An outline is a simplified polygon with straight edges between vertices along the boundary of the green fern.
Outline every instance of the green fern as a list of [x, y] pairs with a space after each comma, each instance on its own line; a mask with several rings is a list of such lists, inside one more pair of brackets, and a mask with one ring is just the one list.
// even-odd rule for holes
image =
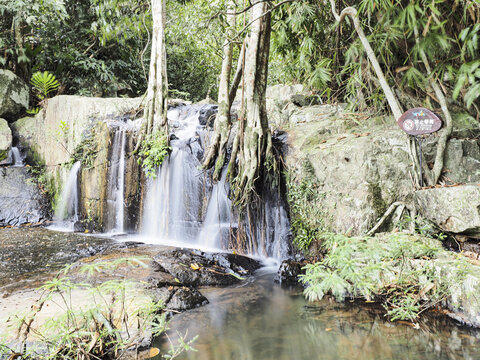
[[38, 92], [37, 97], [41, 100], [45, 99], [50, 93], [58, 89], [60, 85], [53, 74], [52, 74], [47, 71], [42, 72], [35, 72], [32, 76], [31, 81], [30, 81], [34, 88]]

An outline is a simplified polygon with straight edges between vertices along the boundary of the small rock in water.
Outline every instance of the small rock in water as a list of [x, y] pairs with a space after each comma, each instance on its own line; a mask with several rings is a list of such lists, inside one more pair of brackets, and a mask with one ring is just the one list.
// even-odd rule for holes
[[305, 274], [305, 270], [302, 270], [302, 267], [306, 265], [305, 261], [299, 261], [290, 259], [288, 260], [284, 260], [281, 264], [274, 281], [281, 284], [290, 285], [298, 284], [299, 280], [298, 275]]

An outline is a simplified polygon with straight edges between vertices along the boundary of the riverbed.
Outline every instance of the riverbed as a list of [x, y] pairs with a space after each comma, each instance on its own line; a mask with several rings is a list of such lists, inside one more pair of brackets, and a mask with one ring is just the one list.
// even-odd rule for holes
[[[432, 312], [421, 319], [416, 329], [408, 322], [392, 323], [385, 318], [382, 309], [375, 305], [358, 302], [337, 303], [330, 299], [312, 303], [306, 301], [299, 287], [284, 288], [273, 281], [275, 271], [272, 267], [258, 270], [255, 277], [236, 285], [227, 287], [205, 287], [199, 289], [209, 300], [210, 304], [173, 316], [167, 338], [175, 343], [179, 333], [189, 339], [198, 336], [192, 346], [197, 350], [183, 353], [178, 359], [219, 360], [354, 359], [480, 359], [480, 330], [460, 326], [443, 315]], [[0, 288], [2, 295], [0, 303], [28, 307], [32, 304], [22, 301], [21, 293], [36, 287], [53, 275], [64, 265], [84, 258], [125, 251], [129, 243], [113, 239], [52, 231], [44, 228], [0, 230]], [[166, 352], [170, 341], [164, 337], [155, 344]], [[139, 247], [141, 253], [158, 251], [156, 247]], [[12, 310], [8, 307], [1, 306], [2, 315]]]

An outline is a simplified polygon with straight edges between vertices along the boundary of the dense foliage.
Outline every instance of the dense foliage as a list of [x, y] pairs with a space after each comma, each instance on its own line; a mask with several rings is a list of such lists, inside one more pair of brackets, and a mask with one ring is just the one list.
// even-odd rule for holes
[[[60, 91], [65, 93], [100, 96], [124, 95], [135, 96], [145, 93], [150, 47], [151, 16], [149, 1], [89, 0], [65, 1], [0, 0], [0, 65], [13, 70], [27, 81], [34, 71], [52, 71], [63, 85]], [[437, 100], [429, 86], [428, 76], [438, 77], [455, 113], [463, 113], [462, 119], [478, 120], [480, 105], [480, 60], [479, 56], [480, 4], [477, 0], [420, 0], [415, 2], [403, 0], [338, 0], [336, 4], [338, 13], [347, 6], [357, 7], [362, 25], [388, 79], [404, 108], [420, 105], [438, 109]], [[341, 26], [337, 26], [328, 2], [308, 0], [287, 2], [273, 11], [270, 83], [292, 82], [305, 84], [324, 101], [348, 101], [357, 111], [372, 108], [382, 111], [386, 109], [385, 98], [365, 53], [348, 19]], [[190, 0], [186, 1], [170, 0], [168, 4], [166, 34], [169, 84], [174, 96], [180, 94], [193, 100], [204, 98], [208, 93], [215, 99], [220, 68], [225, 17], [225, 1]], [[430, 76], [418, 56], [421, 49], [425, 52], [434, 69]], [[243, 12], [239, 17], [237, 30], [243, 29]], [[414, 33], [416, 27], [420, 35], [417, 44]], [[233, 39], [239, 41], [245, 33]]]
[[[419, 57], [420, 50], [424, 50], [433, 68], [432, 76], [441, 80], [443, 90], [455, 111], [469, 113], [478, 119], [480, 106], [480, 63], [478, 34], [480, 30], [480, 5], [479, 1], [463, 0], [448, 1], [440, 0], [421, 0], [417, 1], [391, 0], [341, 0], [336, 3], [338, 12], [348, 6], [356, 6], [363, 27], [389, 81], [394, 88], [404, 109], [422, 104], [435, 109], [439, 107], [427, 80], [429, 75]], [[325, 100], [349, 101], [354, 108], [361, 110], [369, 106], [382, 110], [387, 106], [384, 96], [360, 42], [347, 18], [340, 27], [336, 26], [329, 4], [313, 0], [286, 4], [274, 14], [276, 20], [273, 35], [273, 80], [281, 82], [293, 81], [306, 84]], [[413, 33], [416, 26], [420, 34], [418, 45]]]
[[[150, 49], [151, 18], [149, 1], [88, 0], [72, 1], [0, 0], [0, 66], [14, 71], [28, 82], [33, 72], [47, 70], [55, 74], [62, 86], [59, 91], [63, 93], [91, 96], [139, 96], [146, 90]], [[171, 88], [193, 100], [200, 100], [206, 96], [210, 88], [216, 84], [221, 61], [215, 41], [221, 30], [217, 23], [212, 26], [206, 26], [210, 9], [206, 1], [177, 2], [173, 0], [168, 3], [167, 49], [169, 60], [168, 75]], [[15, 31], [16, 22], [20, 27]]]

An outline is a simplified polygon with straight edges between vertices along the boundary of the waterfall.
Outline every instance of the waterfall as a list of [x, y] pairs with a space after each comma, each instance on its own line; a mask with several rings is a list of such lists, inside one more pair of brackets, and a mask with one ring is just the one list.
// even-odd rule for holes
[[169, 111], [168, 116], [169, 120], [177, 130], [174, 135], [179, 138], [171, 141], [172, 152], [159, 169], [155, 179], [150, 179], [147, 184], [147, 192], [143, 220], [142, 233], [150, 238], [155, 242], [165, 242], [173, 244], [192, 243], [196, 241], [199, 230], [201, 226], [205, 184], [203, 175], [200, 169], [203, 152], [200, 142], [200, 136], [196, 133], [199, 123], [197, 111], [191, 111], [191, 107], [183, 107]]
[[232, 207], [231, 201], [228, 197], [228, 190], [226, 180], [226, 167], [222, 173], [221, 179], [213, 187], [208, 204], [206, 215], [200, 233], [199, 233], [197, 242], [205, 245], [210, 248], [218, 248], [227, 247], [232, 225], [232, 215], [231, 211]]
[[24, 166], [24, 165], [19, 149], [16, 147], [12, 147], [10, 151], [9, 152], [9, 157], [10, 163], [14, 164], [11, 166], [20, 167]]
[[125, 157], [126, 135], [126, 131], [120, 127], [115, 132], [112, 148], [108, 175], [107, 192], [107, 209], [106, 230], [112, 233], [118, 234], [125, 232], [124, 222], [125, 204], [125, 198], [124, 194], [125, 190]]
[[226, 180], [226, 169], [222, 173], [221, 179], [216, 184], [212, 184], [210, 171], [201, 170], [204, 153], [204, 143], [210, 132], [205, 127], [207, 120], [201, 114], [211, 114], [209, 105], [184, 105], [168, 111], [168, 121], [173, 132], [171, 144], [172, 152], [159, 169], [156, 178], [147, 181], [141, 230], [146, 242], [179, 246], [187, 246], [213, 249], [243, 248], [248, 254], [281, 259], [288, 257], [290, 232], [288, 215], [278, 190], [266, 189], [250, 217], [243, 213], [239, 217], [239, 211], [233, 207], [228, 197], [229, 189]]
[[68, 175], [66, 183], [64, 183], [56, 208], [55, 215], [55, 222], [54, 227], [59, 228], [65, 228], [70, 231], [73, 231], [74, 223], [78, 221], [79, 219], [78, 213], [79, 209], [78, 182], [78, 175], [81, 165], [81, 164], [78, 160], [72, 167]]

